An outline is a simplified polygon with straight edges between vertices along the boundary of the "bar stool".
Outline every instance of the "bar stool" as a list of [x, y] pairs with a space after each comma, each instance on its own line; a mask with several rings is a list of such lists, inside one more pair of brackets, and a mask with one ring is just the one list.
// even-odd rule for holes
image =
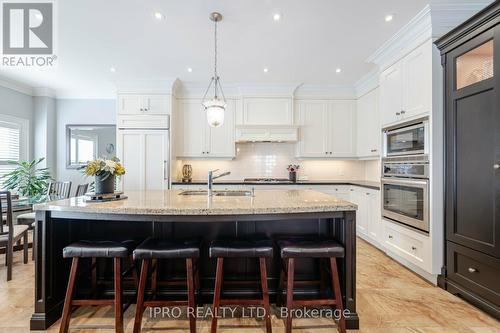
[[[195, 308], [195, 281], [194, 277], [198, 275], [198, 265], [194, 266], [194, 259], [198, 259], [200, 255], [200, 242], [197, 240], [168, 240], [152, 238], [148, 238], [133, 251], [133, 259], [142, 261], [137, 298], [136, 312], [133, 333], [139, 333], [141, 330], [142, 319], [144, 310], [148, 307], [169, 306], [181, 306], [186, 305], [191, 308]], [[158, 300], [154, 299], [156, 295], [158, 259], [186, 259], [186, 264], [187, 278], [186, 278], [188, 301], [178, 301]], [[151, 272], [153, 295], [153, 299], [149, 300], [145, 300], [145, 290], [151, 264], [152, 260], [154, 263]], [[189, 318], [190, 333], [196, 333], [196, 319], [194, 315], [194, 311], [188, 312]]]
[[[88, 241], [82, 240], [68, 246], [63, 249], [63, 258], [72, 258], [72, 262], [67, 290], [64, 305], [59, 333], [68, 333], [71, 311], [73, 306], [94, 305], [114, 305], [115, 311], [115, 331], [119, 333], [123, 333], [123, 315], [124, 311], [122, 299], [122, 275], [128, 272], [122, 272], [122, 259], [130, 258], [131, 253], [136, 244], [136, 242], [130, 240], [122, 242], [108, 241]], [[114, 263], [114, 299], [73, 299], [75, 283], [81, 258], [92, 258], [92, 286], [95, 290], [96, 276], [96, 265], [95, 260], [98, 258], [104, 258], [113, 259]], [[133, 271], [133, 266], [129, 270]]]
[[[272, 333], [272, 328], [270, 312], [269, 295], [267, 281], [266, 258], [273, 258], [273, 244], [271, 240], [267, 239], [250, 239], [248, 240], [216, 240], [211, 243], [209, 251], [210, 258], [217, 258], [217, 262], [213, 306], [213, 314], [211, 326], [211, 333], [216, 333], [217, 329], [217, 316], [220, 305], [263, 305], [265, 312], [266, 329], [267, 333]], [[262, 291], [262, 299], [221, 299], [221, 293], [223, 282], [223, 268], [224, 258], [258, 258], [260, 269], [260, 279]]]
[[[286, 306], [288, 314], [285, 323], [285, 333], [292, 333], [292, 319], [291, 310], [296, 306], [319, 305], [335, 305], [336, 309], [341, 311], [341, 316], [337, 326], [340, 333], [346, 333], [345, 319], [343, 315], [343, 305], [336, 258], [340, 258], [344, 257], [344, 247], [334, 240], [314, 239], [289, 239], [285, 240], [278, 240], [277, 244], [280, 250], [281, 257], [285, 262], [282, 266], [280, 277], [280, 295], [286, 282]], [[299, 300], [293, 300], [294, 272], [295, 259], [300, 259], [302, 258], [317, 258], [321, 260], [328, 260], [330, 268], [332, 288], [334, 297], [325, 299]]]

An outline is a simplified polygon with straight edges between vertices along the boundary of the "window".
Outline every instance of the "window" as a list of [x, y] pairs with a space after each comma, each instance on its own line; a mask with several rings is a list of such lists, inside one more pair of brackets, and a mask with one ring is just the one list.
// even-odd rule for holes
[[27, 131], [28, 121], [23, 119], [4, 115], [0, 115], [0, 183], [1, 185], [3, 176], [13, 170], [16, 167], [8, 163], [8, 161], [19, 161], [27, 159]]

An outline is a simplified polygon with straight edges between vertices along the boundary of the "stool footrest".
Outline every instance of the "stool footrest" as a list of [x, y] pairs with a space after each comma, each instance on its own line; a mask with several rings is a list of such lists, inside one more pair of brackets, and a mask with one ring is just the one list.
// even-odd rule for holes
[[220, 299], [220, 305], [259, 305], [263, 304], [263, 300], [261, 299]]
[[335, 305], [337, 304], [335, 300], [331, 299], [316, 299], [314, 300], [294, 300], [292, 305], [294, 306], [301, 305], [305, 306], [314, 305]]
[[114, 300], [112, 299], [87, 299], [83, 300], [72, 300], [72, 305], [78, 306], [95, 305], [114, 305]]
[[170, 306], [184, 306], [189, 305], [188, 301], [180, 300], [171, 300], [169, 301], [165, 300], [151, 300], [147, 301], [144, 301], [144, 307], [151, 307]]

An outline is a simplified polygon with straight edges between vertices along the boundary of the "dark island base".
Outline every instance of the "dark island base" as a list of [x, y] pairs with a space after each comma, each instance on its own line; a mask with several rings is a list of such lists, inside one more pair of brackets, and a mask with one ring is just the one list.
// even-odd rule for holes
[[[122, 240], [131, 239], [142, 240], [150, 236], [184, 238], [198, 238], [203, 240], [200, 262], [200, 278], [201, 284], [200, 303], [208, 304], [212, 302], [215, 271], [215, 260], [208, 258], [208, 243], [217, 237], [243, 238], [258, 234], [264, 234], [270, 237], [285, 235], [292, 236], [314, 235], [336, 239], [346, 247], [346, 257], [340, 261], [339, 271], [344, 299], [344, 307], [351, 312], [346, 318], [347, 329], [359, 329], [359, 319], [356, 312], [355, 293], [355, 212], [343, 212], [238, 216], [152, 216], [87, 214], [37, 211], [36, 238], [37, 242], [35, 282], [35, 310], [30, 322], [30, 330], [45, 330], [60, 318], [66, 289], [71, 261], [62, 258], [62, 248], [70, 243], [81, 239], [98, 240]], [[258, 279], [258, 260], [248, 259], [232, 259], [225, 266], [224, 281], [248, 279]], [[303, 259], [296, 262], [296, 278], [306, 280], [319, 280], [318, 261], [309, 259]], [[273, 303], [276, 298], [280, 264], [279, 253], [276, 249], [274, 258], [268, 262], [268, 280], [270, 296]], [[242, 298], [260, 294], [260, 288], [257, 284], [241, 285], [228, 284], [224, 289], [225, 296]], [[185, 278], [185, 263], [181, 261], [161, 261], [159, 280], [163, 276]], [[100, 260], [98, 268], [99, 280], [104, 282], [104, 293], [112, 293], [112, 261]], [[187, 291], [182, 286], [175, 289], [160, 288], [159, 293], [171, 297], [185, 297]], [[296, 286], [293, 293], [299, 296], [316, 296], [319, 288]], [[89, 278], [83, 274], [75, 289], [83, 294], [89, 290]], [[135, 292], [132, 280], [124, 280], [124, 296], [133, 297]]]

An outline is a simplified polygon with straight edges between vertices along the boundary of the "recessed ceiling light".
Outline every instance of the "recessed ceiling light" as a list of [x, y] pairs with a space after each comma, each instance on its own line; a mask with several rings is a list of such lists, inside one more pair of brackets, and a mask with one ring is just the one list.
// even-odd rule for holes
[[393, 19], [393, 15], [390, 14], [385, 16], [385, 21], [388, 22], [392, 21]]
[[110, 67], [109, 71], [110, 69], [110, 72], [115, 73], [116, 72], [116, 68], [114, 67]]
[[164, 16], [163, 14], [159, 12], [155, 12], [154, 15], [154, 16], [157, 20], [161, 20], [165, 17]]
[[275, 13], [273, 16], [273, 20], [275, 21], [279, 21], [281, 18], [281, 14], [279, 13]]
[[193, 70], [190, 66], [189, 68], [188, 66], [187, 71], [191, 73]]
[[338, 68], [334, 71], [337, 73], [341, 73], [342, 69], [340, 68]]
[[265, 68], [263, 69], [264, 73], [266, 73], [270, 70], [267, 68]]

